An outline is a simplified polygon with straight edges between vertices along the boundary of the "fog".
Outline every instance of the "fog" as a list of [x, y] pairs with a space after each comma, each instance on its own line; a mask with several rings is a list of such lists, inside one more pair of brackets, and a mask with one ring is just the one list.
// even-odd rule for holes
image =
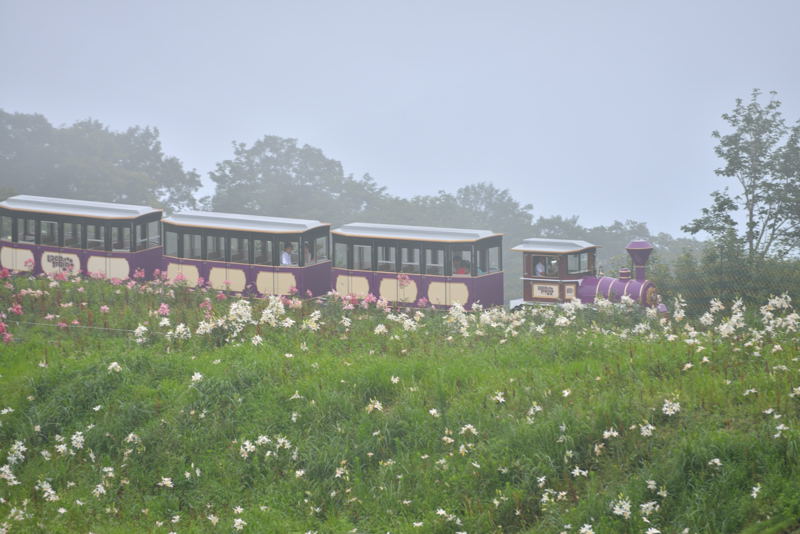
[[651, 230], [675, 233], [709, 204], [709, 193], [728, 184], [713, 173], [719, 163], [713, 152], [712, 130], [726, 127], [719, 115], [731, 110], [737, 97], [746, 99], [753, 88], [778, 91], [787, 119], [800, 118], [799, 2], [397, 2], [11, 2], [0, 2], [0, 45], [4, 51], [0, 90], [0, 107], [7, 111], [43, 114], [56, 125], [92, 117], [118, 130], [136, 124], [159, 127], [164, 150], [204, 176], [203, 195], [213, 192], [206, 173], [232, 154], [231, 141], [250, 143], [267, 134], [293, 138], [320, 148], [357, 177], [367, 172], [396, 195], [428, 194], [484, 180], [509, 189], [517, 201], [534, 204], [534, 215], [579, 215], [581, 224], [594, 225], [629, 219], [647, 222]]

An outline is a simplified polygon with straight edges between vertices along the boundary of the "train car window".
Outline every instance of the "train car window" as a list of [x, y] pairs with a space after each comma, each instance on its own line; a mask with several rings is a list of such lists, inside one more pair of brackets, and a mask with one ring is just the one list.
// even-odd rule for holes
[[136, 250], [143, 250], [154, 247], [159, 246], [161, 243], [160, 221], [152, 221], [150, 222], [145, 222], [135, 225], [135, 238]]
[[345, 243], [334, 243], [334, 267], [348, 269], [348, 261], [347, 257], [348, 253], [348, 245]]
[[17, 218], [17, 242], [31, 244], [35, 243], [35, 219], [29, 218]]
[[425, 250], [425, 274], [434, 275], [444, 275], [445, 271], [444, 266], [444, 249], [441, 247], [427, 247]]
[[559, 277], [558, 260], [558, 256], [550, 256], [536, 255], [532, 257], [533, 267], [533, 275], [536, 277]]
[[261, 265], [273, 265], [273, 253], [272, 240], [268, 238], [257, 238], [253, 240], [254, 260], [254, 264]]
[[206, 235], [206, 259], [214, 261], [225, 261], [225, 239], [223, 236], [211, 235]]
[[230, 261], [234, 263], [249, 263], [249, 239], [242, 237], [230, 237], [230, 252], [231, 254]]
[[160, 221], [152, 221], [148, 223], [148, 242], [147, 244], [148, 248], [152, 247], [161, 246], [161, 225]]
[[86, 224], [87, 231], [86, 250], [105, 250], [105, 226], [98, 224]]
[[488, 249], [488, 273], [499, 272], [501, 269], [501, 250], [499, 246], [495, 246]]
[[567, 270], [568, 274], [575, 274], [589, 272], [589, 256], [588, 252], [584, 252], [580, 253], [567, 255]]
[[471, 247], [453, 246], [452, 249], [452, 272], [454, 276], [470, 276], [472, 272], [472, 252]]
[[314, 245], [313, 240], [307, 238], [302, 241], [303, 265], [307, 266], [315, 264], [317, 261], [316, 253]]
[[400, 249], [401, 271], [405, 273], [421, 273], [420, 262], [420, 251], [419, 247], [402, 246]]
[[279, 247], [280, 265], [285, 266], [295, 266], [299, 265], [299, 242], [296, 240], [279, 240]]
[[134, 225], [134, 242], [136, 246], [136, 250], [143, 250], [148, 248], [148, 223], [140, 223]]
[[8, 241], [12, 241], [13, 229], [13, 219], [9, 216], [0, 216], [0, 240]]
[[182, 257], [188, 259], [202, 259], [202, 240], [200, 234], [193, 234], [185, 233], [183, 236], [183, 253]]
[[63, 226], [64, 236], [64, 247], [78, 248], [82, 248], [81, 240], [82, 232], [82, 224], [75, 222], [65, 222]]
[[477, 274], [481, 275], [500, 271], [500, 246], [491, 246], [489, 247], [483, 247], [478, 250], [478, 267]]
[[112, 251], [130, 251], [131, 247], [131, 229], [127, 226], [111, 226], [111, 247]]
[[377, 245], [377, 270], [385, 272], [397, 272], [396, 259], [396, 247], [392, 245]]
[[314, 250], [316, 258], [317, 263], [325, 261], [329, 259], [328, 248], [328, 236], [323, 236], [315, 239], [314, 244]]
[[54, 221], [48, 221], [42, 220], [40, 223], [40, 227], [39, 244], [53, 246], [58, 246], [58, 223]]
[[165, 235], [165, 250], [164, 254], [168, 256], [177, 257], [179, 256], [178, 243], [178, 232], [166, 230]]
[[372, 245], [354, 245], [353, 269], [360, 270], [373, 270], [372, 259]]

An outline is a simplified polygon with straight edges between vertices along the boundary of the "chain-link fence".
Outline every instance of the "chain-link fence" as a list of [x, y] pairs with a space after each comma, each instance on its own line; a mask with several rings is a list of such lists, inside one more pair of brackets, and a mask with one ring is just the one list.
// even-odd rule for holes
[[704, 313], [708, 308], [709, 302], [715, 298], [728, 304], [740, 298], [749, 309], [754, 309], [765, 304], [771, 295], [789, 294], [796, 305], [800, 304], [800, 261], [794, 260], [783, 261], [773, 260], [752, 262], [709, 262], [696, 263], [689, 261], [681, 261], [669, 266], [657, 265], [648, 273], [648, 277], [655, 282], [664, 301], [670, 308], [675, 297], [680, 294], [687, 303], [687, 313], [695, 316]]

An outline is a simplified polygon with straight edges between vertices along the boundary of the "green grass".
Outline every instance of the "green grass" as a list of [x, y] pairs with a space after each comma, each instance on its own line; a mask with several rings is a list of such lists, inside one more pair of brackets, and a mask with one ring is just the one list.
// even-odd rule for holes
[[[640, 533], [652, 527], [664, 532], [794, 532], [800, 512], [800, 397], [788, 396], [800, 383], [798, 335], [784, 326], [770, 333], [757, 323], [741, 329], [734, 340], [700, 332], [701, 352], [686, 343], [683, 322], [660, 325], [637, 310], [578, 311], [570, 326], [553, 326], [555, 310], [493, 317], [496, 325], [478, 325], [479, 314], [468, 315], [465, 338], [453, 315], [427, 311], [410, 332], [377, 309], [344, 311], [338, 301], [286, 311], [298, 323], [288, 328], [249, 324], [237, 341], [218, 345], [219, 334], [169, 342], [152, 311], [168, 302], [172, 326], [185, 321], [194, 333], [203, 313], [198, 304], [209, 294], [153, 284], [127, 290], [102, 282], [63, 282], [52, 288], [43, 280], [15, 279], [13, 286], [0, 289], [4, 309], [19, 301], [25, 311], [6, 320], [17, 341], [0, 346], [0, 407], [14, 410], [0, 416], [0, 466], [16, 440], [25, 443], [25, 459], [10, 466], [19, 485], [0, 480], [0, 522], [11, 532], [231, 532], [237, 516], [247, 522], [243, 532], [364, 532], [420, 533], [559, 532], [590, 524], [596, 533]], [[130, 334], [14, 323], [56, 323], [47, 314], [60, 314], [63, 321], [129, 329], [147, 321], [152, 335], [141, 345]], [[55, 447], [80, 431], [85, 435], [84, 447], [61, 455]], [[611, 503], [622, 495], [631, 502], [630, 519], [612, 514]], [[315, 308], [322, 312], [318, 332], [299, 327]], [[60, 499], [49, 503], [35, 484], [48, 480]], [[270, 438], [243, 459], [239, 449], [246, 440], [254, 444], [261, 435]], [[665, 398], [680, 401], [680, 411], [671, 417], [661, 412]], [[22, 287], [47, 288], [49, 296], [19, 296]], [[232, 300], [212, 300], [215, 316], [223, 317]], [[652, 500], [659, 506], [645, 522], [639, 506]], [[653, 336], [628, 331], [639, 322], [649, 322]], [[643, 437], [638, 426], [647, 422], [655, 426], [652, 437]], [[253, 303], [256, 322], [267, 302]], [[173, 479], [173, 489], [157, 485], [163, 476]], [[354, 320], [348, 331], [339, 323], [344, 314]], [[258, 347], [249, 342], [257, 332], [265, 340]], [[377, 324], [386, 324], [389, 334], [374, 334]], [[101, 482], [106, 494], [96, 497], [91, 492]], [[620, 433], [615, 439], [602, 437], [612, 427]], [[119, 362], [121, 373], [108, 371], [110, 362]], [[114, 477], [103, 477], [103, 467], [113, 467]], [[790, 427], [774, 439], [778, 423]], [[383, 410], [365, 409], [375, 399]], [[112, 309], [106, 316], [98, 311], [103, 303]], [[208, 517], [211, 513], [220, 519], [215, 528]], [[587, 474], [573, 477], [576, 465]], [[276, 446], [281, 437], [292, 445]], [[533, 404], [542, 408], [530, 417]]]

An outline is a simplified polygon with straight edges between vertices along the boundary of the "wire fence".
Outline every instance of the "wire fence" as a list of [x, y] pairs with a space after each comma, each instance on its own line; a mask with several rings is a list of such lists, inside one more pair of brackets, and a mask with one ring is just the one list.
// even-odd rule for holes
[[800, 262], [794, 261], [779, 262], [775, 261], [756, 264], [738, 264], [685, 266], [675, 265], [669, 271], [663, 270], [650, 273], [650, 277], [656, 284], [660, 294], [667, 305], [671, 305], [679, 294], [686, 302], [688, 315], [699, 315], [707, 311], [710, 300], [718, 299], [725, 303], [730, 303], [740, 298], [748, 308], [753, 309], [764, 305], [771, 296], [788, 294], [796, 306], [800, 305]]
[[[15, 327], [23, 326], [31, 328], [44, 327], [45, 330], [52, 329], [56, 329], [60, 331], [82, 331], [125, 336], [132, 342], [135, 338], [135, 330], [129, 329], [94, 326], [75, 324], [69, 324], [47, 323], [30, 321], [16, 320], [6, 318], [6, 324], [10, 327]], [[12, 343], [18, 343], [26, 341], [25, 335], [28, 331], [26, 329], [12, 328], [14, 336], [10, 339]], [[147, 335], [166, 336], [166, 332], [152, 331], [148, 330]]]
[[[11, 320], [7, 320], [7, 324], [23, 325], [36, 326], [40, 326], [61, 329], [83, 329], [115, 332], [122, 333], [127, 333], [131, 334], [135, 333], [135, 330], [116, 328], [70, 324], [64, 325], [58, 324], [27, 321]], [[162, 334], [158, 332], [153, 332], [156, 334]]]

